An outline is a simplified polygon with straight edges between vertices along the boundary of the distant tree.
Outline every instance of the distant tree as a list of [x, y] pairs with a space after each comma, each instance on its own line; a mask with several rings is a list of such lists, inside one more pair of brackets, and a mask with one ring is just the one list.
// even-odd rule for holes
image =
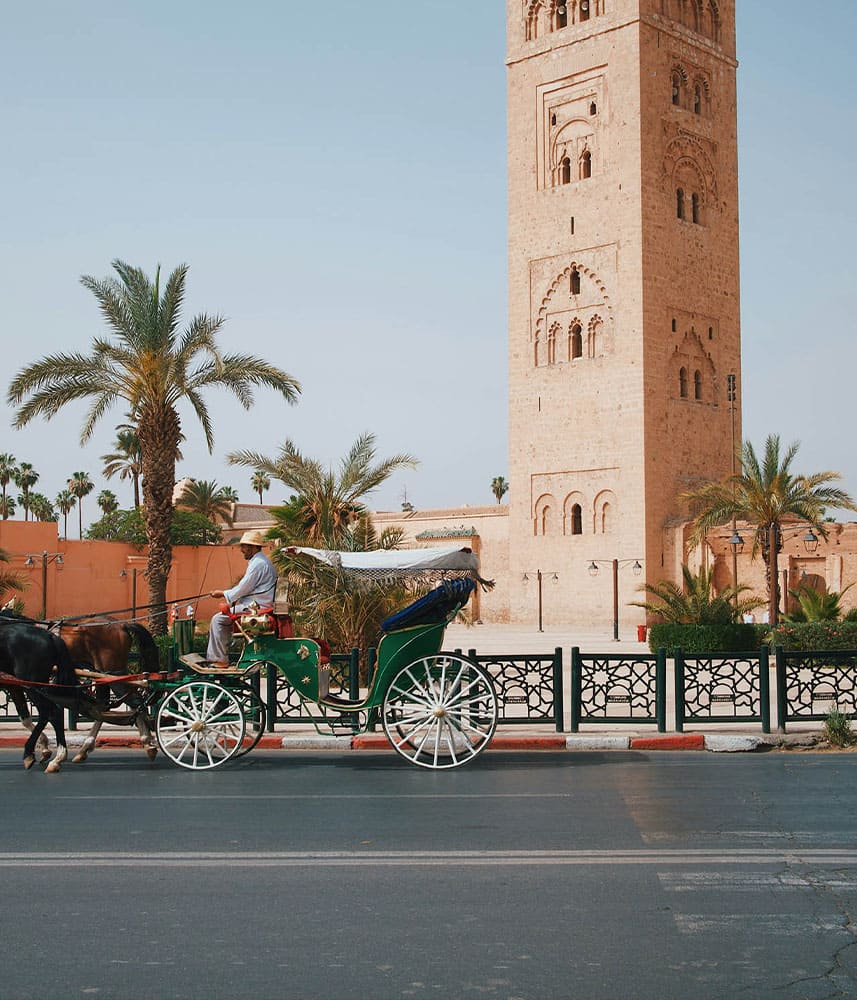
[[[12, 591], [20, 591], [24, 589], [28, 586], [28, 580], [19, 574], [0, 566], [0, 602], [5, 602], [7, 592]], [[0, 563], [7, 564], [11, 561], [8, 552], [4, 549], [0, 549]]]
[[230, 486], [221, 487], [222, 495], [232, 503], [239, 503], [239, 498], [238, 493], [236, 489]]
[[103, 514], [109, 514], [118, 509], [119, 505], [116, 495], [112, 491], [105, 489], [100, 492], [96, 498], [96, 502]]
[[497, 476], [492, 479], [491, 486], [491, 490], [495, 497], [498, 504], [500, 504], [504, 495], [508, 492], [509, 488], [508, 482], [501, 476]]
[[253, 404], [253, 389], [262, 385], [274, 389], [288, 402], [294, 402], [301, 389], [296, 379], [262, 359], [249, 355], [221, 352], [215, 340], [224, 322], [221, 317], [198, 314], [184, 330], [180, 329], [187, 265], [176, 268], [162, 287], [159, 267], [152, 280], [144, 271], [118, 259], [113, 261], [115, 276], [100, 280], [84, 275], [81, 283], [94, 294], [113, 338], [95, 338], [90, 355], [67, 353], [45, 357], [21, 369], [9, 385], [6, 401], [17, 407], [15, 426], [21, 428], [36, 416], [52, 417], [68, 403], [86, 398], [91, 403], [80, 438], [88, 441], [99, 419], [118, 401], [127, 402], [140, 441], [143, 503], [149, 549], [146, 574], [149, 589], [150, 621], [156, 635], [167, 630], [166, 587], [171, 565], [170, 526], [175, 512], [172, 501], [176, 457], [182, 433], [178, 406], [187, 402], [200, 421], [209, 450], [213, 447], [213, 427], [204, 397], [207, 390], [220, 386], [230, 390], [246, 410]]
[[190, 480], [185, 486], [177, 501], [177, 505], [201, 515], [213, 526], [217, 523], [217, 517], [222, 518], [227, 524], [232, 525], [232, 516], [233, 502], [229, 488], [219, 487], [215, 481], [195, 480]]
[[67, 481], [67, 486], [70, 493], [75, 496], [78, 502], [79, 522], [79, 537], [83, 539], [82, 518], [82, 501], [83, 497], [88, 495], [94, 489], [94, 485], [88, 473], [84, 471], [76, 471]]
[[271, 488], [271, 480], [269, 476], [260, 470], [256, 470], [251, 477], [250, 483], [252, 490], [258, 494], [259, 498], [259, 504], [263, 505], [263, 493]]
[[[129, 510], [118, 510], [105, 515], [89, 527], [86, 538], [94, 540], [119, 541], [142, 548], [147, 544], [146, 526], [141, 508], [133, 508]], [[220, 542], [222, 538], [221, 526], [213, 524], [203, 515], [187, 510], [175, 509], [170, 531], [170, 544], [196, 546]]]
[[75, 496], [67, 489], [60, 492], [55, 499], [56, 509], [62, 514], [64, 526], [63, 531], [63, 537], [67, 539], [67, 516], [76, 504], [77, 500]]
[[0, 516], [3, 520], [7, 520], [11, 517], [14, 517], [15, 511], [16, 510], [14, 498], [9, 495], [0, 497]]
[[0, 499], [6, 501], [7, 488], [10, 481], [14, 482], [17, 471], [17, 463], [15, 457], [7, 452], [0, 455]]
[[25, 462], [21, 462], [18, 466], [14, 476], [14, 480], [16, 484], [22, 491], [22, 495], [18, 498], [24, 510], [24, 517], [25, 521], [29, 519], [29, 514], [30, 504], [29, 499], [31, 487], [38, 481], [39, 475], [30, 463]]
[[142, 454], [138, 435], [133, 426], [123, 424], [118, 427], [113, 452], [100, 456], [104, 463], [103, 474], [105, 478], [109, 479], [118, 474], [120, 480], [131, 480], [135, 507], [140, 507], [140, 480], [142, 469]]
[[743, 585], [737, 587], [729, 586], [716, 593], [713, 584], [713, 569], [702, 568], [696, 575], [687, 565], [682, 565], [683, 588], [670, 581], [661, 581], [656, 584], [642, 584], [638, 589], [653, 596], [655, 601], [629, 602], [630, 606], [641, 607], [666, 623], [711, 625], [741, 622], [745, 615], [764, 603], [756, 597], [740, 597], [751, 589]]
[[29, 497], [30, 509], [34, 519], [41, 522], [58, 521], [58, 516], [56, 511], [50, 500], [45, 496], [39, 493], [30, 493]]

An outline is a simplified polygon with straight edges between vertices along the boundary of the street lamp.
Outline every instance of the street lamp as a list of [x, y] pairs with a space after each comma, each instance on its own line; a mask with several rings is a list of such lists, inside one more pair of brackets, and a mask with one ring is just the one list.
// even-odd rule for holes
[[[779, 611], [778, 590], [778, 553], [783, 541], [782, 531], [777, 523], [771, 523], [767, 529], [765, 544], [768, 552], [769, 590], [769, 607], [768, 620], [770, 625], [774, 626], [778, 624]], [[818, 549], [819, 539], [811, 525], [807, 527], [802, 540], [806, 552], [812, 554]], [[801, 526], [789, 537], [794, 538], [805, 526]]]
[[611, 565], [612, 569], [613, 599], [613, 641], [619, 641], [619, 633], [618, 573], [620, 566], [631, 565], [633, 574], [638, 577], [642, 571], [642, 565], [638, 559], [612, 560], [596, 560], [592, 559], [588, 568], [590, 576], [595, 577], [599, 572], [599, 564]]
[[732, 565], [733, 587], [734, 591], [733, 596], [733, 601], [737, 608], [738, 596], [737, 557], [743, 549], [744, 545], [744, 539], [738, 531], [733, 519], [733, 532], [728, 541], [732, 554]]
[[[735, 437], [735, 414], [737, 394], [737, 383], [735, 374], [727, 374], [727, 398], [730, 408], [731, 432], [731, 474], [733, 478], [733, 505], [735, 497], [736, 454]], [[737, 589], [738, 584], [737, 571], [737, 557], [743, 546], [743, 541], [737, 530], [735, 517], [733, 514], [731, 526], [733, 533], [729, 543], [732, 547], [732, 569], [733, 587]], [[737, 593], [734, 599], [737, 606]]]
[[[543, 590], [542, 585], [545, 574], [538, 568], [535, 573], [538, 591], [538, 631], [543, 633]], [[557, 583], [559, 578], [557, 573], [554, 572], [550, 574], [551, 582]], [[529, 581], [529, 574], [524, 572], [522, 578], [522, 582], [526, 585]]]
[[47, 616], [47, 568], [50, 563], [56, 562], [58, 566], [63, 565], [63, 557], [62, 553], [44, 551], [40, 554], [34, 554], [28, 553], [25, 560], [24, 565], [29, 568], [35, 566], [35, 558], [41, 558], [41, 581], [42, 597], [41, 620], [45, 620]]

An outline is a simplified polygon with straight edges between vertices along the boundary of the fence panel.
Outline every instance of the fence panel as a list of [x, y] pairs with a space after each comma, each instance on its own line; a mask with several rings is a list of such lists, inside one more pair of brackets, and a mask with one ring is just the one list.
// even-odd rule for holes
[[475, 649], [469, 649], [467, 656], [485, 669], [491, 676], [498, 696], [499, 710], [498, 723], [509, 725], [553, 724], [557, 732], [563, 731], [564, 719], [562, 663], [562, 648], [556, 647], [553, 654], [524, 655], [520, 654], [506, 654], [478, 655]]
[[597, 654], [582, 655], [578, 647], [572, 647], [571, 732], [578, 732], [581, 723], [635, 724], [648, 722], [656, 724], [659, 732], [666, 730], [666, 653], [664, 649], [650, 655]]
[[707, 723], [730, 723], [744, 722], [761, 723], [763, 733], [770, 733], [770, 690], [768, 649], [764, 647], [757, 652], [720, 653], [685, 656], [679, 648], [674, 651], [676, 732], [682, 732], [686, 722]]
[[788, 721], [823, 721], [833, 707], [845, 713], [851, 715], [857, 712], [857, 651], [850, 650], [818, 651], [787, 651], [778, 646], [776, 654], [777, 694], [777, 726], [783, 732]]

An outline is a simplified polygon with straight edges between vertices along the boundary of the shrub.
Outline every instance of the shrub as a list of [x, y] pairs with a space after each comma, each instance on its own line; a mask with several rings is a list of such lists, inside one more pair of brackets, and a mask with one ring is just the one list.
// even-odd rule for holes
[[780, 646], [788, 650], [857, 650], [857, 621], [816, 621], [814, 622], [788, 622], [782, 624], [772, 631], [771, 643], [773, 647]]
[[829, 712], [826, 718], [824, 728], [825, 735], [832, 746], [843, 747], [852, 745], [856, 739], [851, 727], [849, 716], [839, 710], [838, 706], [834, 706]]
[[653, 652], [663, 646], [669, 651], [678, 646], [684, 653], [731, 652], [743, 652], [758, 649], [768, 631], [768, 627], [742, 623], [732, 623], [712, 625], [669, 623], [656, 623], [649, 628], [649, 647]]

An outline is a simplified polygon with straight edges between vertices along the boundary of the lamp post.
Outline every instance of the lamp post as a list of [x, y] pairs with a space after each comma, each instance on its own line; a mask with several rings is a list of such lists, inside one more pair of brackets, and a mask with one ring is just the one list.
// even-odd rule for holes
[[58, 566], [63, 565], [63, 553], [42, 551], [41, 555], [28, 553], [26, 557], [24, 565], [32, 568], [35, 564], [35, 558], [41, 558], [41, 581], [42, 603], [40, 618], [45, 621], [47, 614], [47, 568], [50, 563], [56, 562]]
[[[727, 397], [730, 407], [731, 433], [731, 472], [733, 479], [733, 504], [735, 495], [734, 482], [736, 471], [735, 426], [735, 407], [737, 395], [736, 374], [727, 374]], [[736, 537], [740, 539], [736, 525], [736, 519], [733, 515], [731, 524], [733, 535], [729, 542], [732, 547], [732, 571], [733, 587], [737, 589], [738, 584], [737, 571], [737, 556], [743, 546], [743, 540], [741, 540], [739, 549], [738, 543], [733, 541]], [[737, 593], [734, 599], [737, 605]]]
[[[778, 623], [779, 613], [778, 549], [782, 545], [783, 537], [779, 524], [772, 523], [767, 526], [766, 543], [768, 552], [769, 624], [775, 627]], [[811, 525], [806, 528], [806, 533], [803, 537], [802, 542], [807, 553], [812, 554], [818, 549], [819, 541]], [[805, 526], [802, 526], [791, 535], [792, 539]]]
[[634, 575], [639, 576], [642, 571], [642, 566], [639, 559], [611, 560], [596, 560], [592, 559], [588, 567], [589, 573], [593, 578], [599, 574], [599, 564], [611, 565], [612, 569], [613, 603], [613, 641], [619, 641], [619, 612], [618, 589], [618, 576], [620, 567], [631, 564]]
[[737, 608], [738, 598], [737, 555], [743, 550], [744, 544], [744, 539], [738, 531], [733, 516], [733, 530], [732, 535], [728, 541], [732, 554], [732, 563], [733, 589], [734, 587], [733, 601]]
[[[137, 568], [133, 566], [131, 570], [132, 578], [132, 594], [131, 598], [132, 602], [132, 620], [136, 621], [137, 613]], [[120, 578], [127, 578], [127, 571], [124, 567], [120, 572]]]
[[[545, 575], [540, 569], [536, 569], [535, 576], [537, 581], [538, 603], [538, 631], [543, 633], [543, 580]], [[522, 582], [526, 585], [529, 581], [530, 573], [524, 572], [522, 578]], [[558, 574], [554, 572], [550, 574], [552, 582], [558, 582]]]

